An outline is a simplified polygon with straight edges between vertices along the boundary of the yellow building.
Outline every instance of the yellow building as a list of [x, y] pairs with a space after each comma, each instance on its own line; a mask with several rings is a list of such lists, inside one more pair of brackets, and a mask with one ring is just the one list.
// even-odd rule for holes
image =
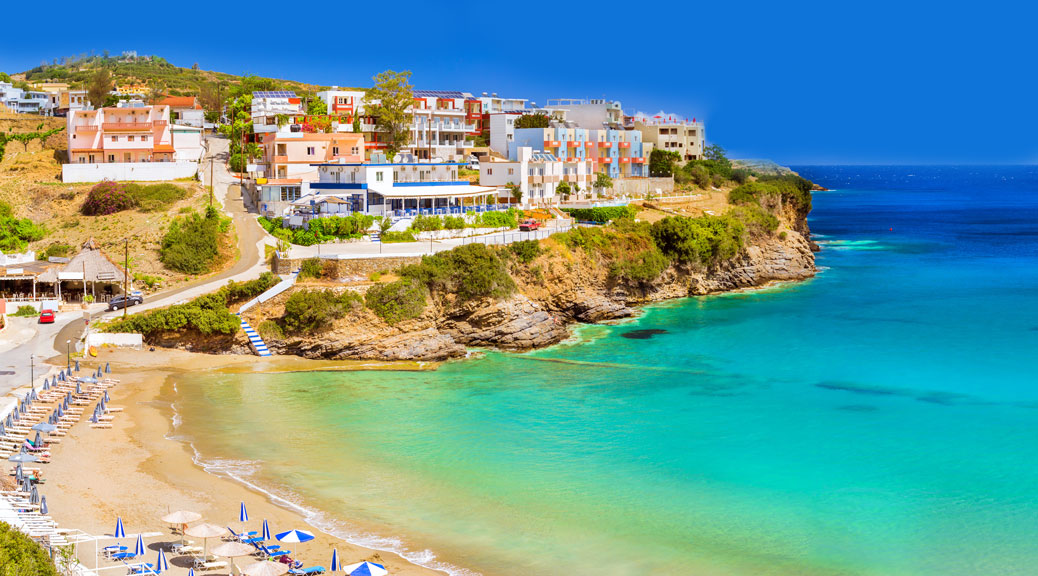
[[649, 120], [635, 120], [634, 128], [642, 133], [644, 142], [653, 144], [656, 149], [677, 152], [683, 161], [703, 159], [705, 140], [705, 128], [702, 122], [686, 122], [663, 120], [659, 121]]

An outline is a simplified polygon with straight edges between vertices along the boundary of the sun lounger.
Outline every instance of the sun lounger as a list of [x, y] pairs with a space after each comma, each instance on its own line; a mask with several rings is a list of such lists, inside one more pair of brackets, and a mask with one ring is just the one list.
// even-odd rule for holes
[[323, 574], [325, 572], [325, 568], [321, 566], [315, 566], [307, 568], [299, 569], [290, 569], [289, 573], [298, 576], [311, 576], [319, 574]]

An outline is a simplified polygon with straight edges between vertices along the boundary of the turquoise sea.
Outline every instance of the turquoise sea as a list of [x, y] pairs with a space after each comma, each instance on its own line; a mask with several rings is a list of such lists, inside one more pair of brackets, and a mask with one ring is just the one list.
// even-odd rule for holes
[[206, 374], [177, 379], [176, 409], [202, 461], [213, 470], [236, 475], [308, 509], [313, 524], [344, 537], [403, 552], [418, 561], [460, 574], [681, 575], [1027, 575], [1038, 573], [1038, 171], [1034, 168], [798, 167], [802, 174], [835, 190], [815, 194], [811, 225], [821, 245], [819, 276], [811, 281], [753, 292], [675, 301], [649, 308], [638, 321], [621, 326], [585, 326], [566, 344], [528, 354], [491, 353], [446, 365], [434, 372], [367, 372], [248, 375]]

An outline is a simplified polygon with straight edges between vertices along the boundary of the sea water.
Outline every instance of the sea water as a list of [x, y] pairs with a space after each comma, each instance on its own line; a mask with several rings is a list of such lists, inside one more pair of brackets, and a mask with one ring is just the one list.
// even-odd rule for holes
[[1018, 575], [1038, 573], [1038, 177], [1035, 168], [800, 167], [802, 174], [834, 190], [815, 194], [811, 226], [822, 249], [816, 279], [752, 292], [674, 301], [651, 307], [633, 324], [582, 327], [566, 344], [527, 354], [492, 353], [448, 364], [433, 372], [331, 372], [251, 375], [204, 374], [178, 378], [177, 409], [201, 459], [310, 510], [312, 522], [325, 530], [460, 573], [597, 575], [657, 574], [792, 575]]

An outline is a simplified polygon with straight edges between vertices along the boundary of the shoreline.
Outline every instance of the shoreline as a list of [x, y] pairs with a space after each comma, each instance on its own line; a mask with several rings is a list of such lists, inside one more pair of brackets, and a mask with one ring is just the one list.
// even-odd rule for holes
[[[171, 511], [181, 509], [200, 512], [205, 522], [238, 528], [237, 516], [238, 502], [245, 502], [250, 514], [249, 529], [257, 529], [264, 519], [269, 520], [272, 532], [312, 526], [319, 538], [309, 543], [291, 546], [294, 558], [303, 560], [306, 566], [327, 566], [334, 548], [345, 564], [367, 560], [384, 564], [390, 573], [406, 576], [444, 575], [448, 572], [415, 563], [394, 552], [356, 544], [311, 523], [310, 510], [251, 483], [210, 469], [190, 443], [177, 438], [179, 416], [174, 405], [175, 377], [191, 372], [227, 369], [232, 372], [250, 372], [242, 360], [254, 362], [254, 358], [230, 355], [214, 356], [158, 349], [154, 353], [105, 349], [96, 361], [112, 363], [113, 375], [122, 380], [112, 391], [113, 406], [123, 406], [109, 430], [93, 429], [80, 421], [53, 451], [53, 461], [43, 469], [47, 482], [43, 488], [52, 509], [51, 516], [62, 525], [98, 535], [112, 532], [116, 516], [121, 516], [128, 534], [139, 531], [170, 533], [160, 518]], [[298, 359], [280, 363], [294, 370], [409, 369], [408, 364], [312, 361]], [[88, 568], [93, 567], [88, 545], [81, 545], [80, 557]], [[171, 554], [170, 562], [175, 574], [181, 567]]]

